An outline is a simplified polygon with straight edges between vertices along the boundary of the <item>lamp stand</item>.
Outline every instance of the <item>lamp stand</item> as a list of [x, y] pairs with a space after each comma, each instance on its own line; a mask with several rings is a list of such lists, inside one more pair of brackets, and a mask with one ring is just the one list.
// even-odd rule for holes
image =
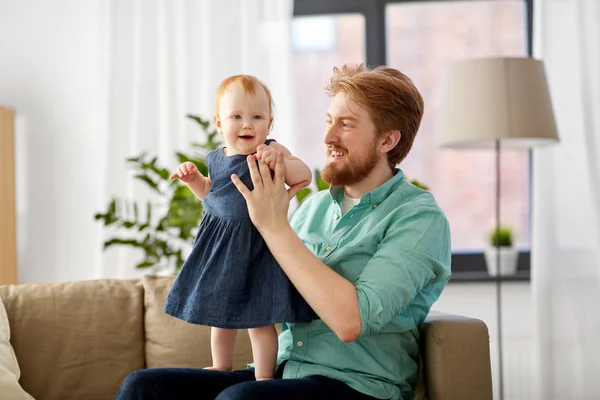
[[495, 227], [496, 231], [494, 236], [496, 239], [495, 248], [496, 246], [496, 277], [495, 281], [496, 285], [496, 305], [497, 327], [498, 371], [499, 381], [499, 399], [503, 400], [503, 362], [502, 339], [502, 314], [501, 291], [501, 282], [500, 265], [501, 261], [499, 232], [500, 226], [500, 199], [501, 191], [500, 168], [501, 164], [500, 155], [500, 140], [496, 138], [495, 143], [496, 184], [495, 215]]

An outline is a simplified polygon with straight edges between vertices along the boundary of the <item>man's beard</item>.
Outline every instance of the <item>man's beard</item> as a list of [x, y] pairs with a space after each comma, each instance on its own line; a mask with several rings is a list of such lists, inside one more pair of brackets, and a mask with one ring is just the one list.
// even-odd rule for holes
[[[354, 156], [351, 154], [345, 156], [346, 159], [341, 162], [328, 162], [323, 169], [321, 173], [321, 178], [333, 186], [347, 186], [355, 184], [367, 177], [375, 167], [379, 160], [379, 156], [374, 145], [372, 145], [368, 153], [364, 156]], [[346, 153], [346, 149], [335, 148], [332, 150], [341, 150]], [[327, 152], [328, 156], [331, 150], [331, 148]]]

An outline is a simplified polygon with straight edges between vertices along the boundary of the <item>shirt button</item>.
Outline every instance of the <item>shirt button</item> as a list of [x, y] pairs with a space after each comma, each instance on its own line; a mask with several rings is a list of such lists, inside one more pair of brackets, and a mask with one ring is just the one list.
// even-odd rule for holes
[[328, 252], [332, 250], [332, 246], [327, 246], [325, 250]]
[[374, 203], [373, 208], [377, 208], [377, 204], [375, 204]]
[[302, 341], [298, 341], [297, 344], [298, 347], [302, 347], [303, 343]]
[[335, 220], [339, 219], [339, 215], [335, 214], [334, 217]]

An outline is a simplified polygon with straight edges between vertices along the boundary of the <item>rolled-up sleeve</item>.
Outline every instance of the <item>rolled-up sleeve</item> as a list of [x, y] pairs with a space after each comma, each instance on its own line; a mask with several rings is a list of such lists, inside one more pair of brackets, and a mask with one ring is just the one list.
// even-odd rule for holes
[[432, 206], [419, 206], [409, 215], [394, 222], [385, 233], [376, 251], [355, 283], [362, 324], [361, 336], [378, 332], [407, 306], [427, 284], [437, 282], [447, 282], [450, 275], [450, 265], [451, 251], [449, 226], [446, 218], [439, 208]]

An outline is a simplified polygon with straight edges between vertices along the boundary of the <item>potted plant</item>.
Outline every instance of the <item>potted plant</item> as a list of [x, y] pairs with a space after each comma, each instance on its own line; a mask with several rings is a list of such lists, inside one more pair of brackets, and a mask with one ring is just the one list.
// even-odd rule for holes
[[[170, 179], [171, 170], [165, 167], [156, 155], [142, 153], [137, 156], [126, 159], [127, 165], [135, 172], [133, 177], [156, 193], [156, 200], [152, 202], [129, 201], [119, 198], [112, 198], [105, 211], [96, 213], [94, 217], [96, 221], [101, 222], [114, 235], [104, 240], [104, 249], [116, 246], [132, 247], [140, 250], [141, 256], [136, 268], [150, 268], [154, 274], [167, 269], [177, 273], [183, 264], [187, 252], [191, 248], [197, 228], [202, 218], [202, 204], [182, 181]], [[206, 175], [207, 169], [205, 157], [207, 153], [220, 145], [218, 134], [210, 122], [194, 115], [186, 116], [199, 125], [203, 132], [203, 142], [192, 143], [190, 153], [175, 153], [174, 155], [180, 163], [190, 161], [196, 165], [200, 172]]]
[[[499, 226], [498, 228], [491, 231], [489, 236], [490, 244], [484, 251], [488, 274], [491, 276], [497, 276], [498, 272], [499, 272], [501, 276], [514, 275], [517, 269], [518, 253], [518, 249], [513, 246], [513, 237], [512, 228], [505, 226]], [[497, 261], [497, 251], [500, 251], [500, 264], [498, 270]]]

